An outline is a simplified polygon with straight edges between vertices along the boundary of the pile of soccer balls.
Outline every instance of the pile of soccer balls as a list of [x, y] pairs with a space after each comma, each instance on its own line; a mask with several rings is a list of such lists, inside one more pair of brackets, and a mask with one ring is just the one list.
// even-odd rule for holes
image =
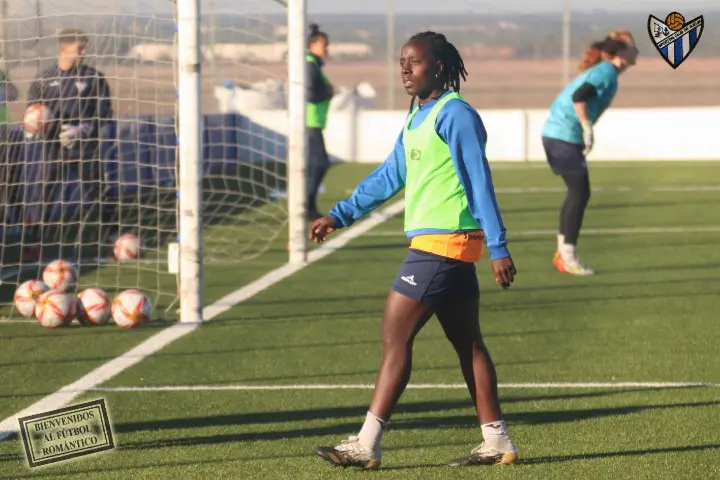
[[[140, 291], [133, 289], [120, 291], [111, 302], [109, 294], [99, 288], [87, 288], [74, 297], [78, 276], [77, 271], [73, 265], [65, 260], [59, 259], [47, 265], [43, 272], [42, 280], [29, 280], [21, 284], [17, 289], [14, 296], [14, 306], [21, 315], [28, 318], [35, 317], [43, 327], [54, 328], [70, 325], [75, 318], [82, 326], [104, 325], [112, 318], [117, 326], [131, 328], [150, 320], [152, 305], [150, 299]], [[130, 241], [118, 241], [115, 246], [115, 255], [118, 260], [126, 260], [130, 258], [137, 258], [138, 253]]]

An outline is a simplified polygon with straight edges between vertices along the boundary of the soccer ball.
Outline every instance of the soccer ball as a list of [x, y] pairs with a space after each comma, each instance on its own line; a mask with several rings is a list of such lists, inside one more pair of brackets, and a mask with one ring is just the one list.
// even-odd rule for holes
[[14, 295], [14, 304], [19, 313], [26, 318], [32, 317], [34, 315], [36, 303], [40, 295], [48, 291], [49, 287], [41, 281], [37, 280], [28, 280], [20, 285], [17, 289]]
[[685, 23], [685, 19], [682, 14], [677, 12], [673, 12], [668, 14], [665, 22], [668, 28], [674, 31], [678, 31], [682, 29]]
[[75, 288], [77, 280], [77, 273], [72, 264], [62, 259], [58, 259], [47, 265], [43, 273], [43, 281], [50, 289], [65, 292]]
[[103, 325], [107, 323], [110, 317], [111, 303], [109, 297], [106, 292], [98, 288], [89, 288], [79, 293], [77, 297], [77, 312], [76, 316], [79, 322], [83, 325]]
[[139, 258], [141, 254], [141, 246], [139, 238], [135, 235], [131, 234], [124, 234], [117, 239], [114, 245], [113, 254], [117, 261], [126, 261]]
[[131, 289], [123, 291], [116, 296], [112, 303], [112, 317], [117, 325], [124, 328], [131, 328], [149, 320], [152, 312], [152, 305], [150, 299], [138, 290]]
[[33, 136], [42, 133], [46, 126], [51, 121], [51, 114], [49, 109], [41, 104], [37, 103], [29, 106], [25, 113], [23, 121], [23, 128], [26, 134]]
[[38, 298], [35, 310], [35, 315], [41, 325], [49, 328], [53, 328], [70, 325], [76, 313], [77, 302], [75, 298], [72, 294], [51, 290], [44, 293]]

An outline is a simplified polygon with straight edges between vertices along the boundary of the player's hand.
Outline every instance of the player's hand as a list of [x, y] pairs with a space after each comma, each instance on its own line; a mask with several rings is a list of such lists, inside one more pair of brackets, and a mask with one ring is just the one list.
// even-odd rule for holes
[[590, 153], [594, 145], [594, 136], [593, 127], [590, 122], [582, 122], [583, 135], [583, 139], [584, 145], [583, 155], [586, 156]]
[[86, 125], [82, 124], [80, 125], [62, 125], [61, 129], [61, 133], [59, 134], [59, 138], [61, 145], [65, 148], [72, 148], [77, 140], [83, 136], [88, 129]]
[[327, 87], [327, 91], [330, 98], [334, 97], [335, 91], [334, 92], [334, 87], [330, 84], [328, 84]]
[[309, 238], [316, 243], [320, 244], [324, 242], [327, 236], [336, 230], [336, 226], [335, 219], [331, 216], [327, 216], [317, 219], [310, 228]]
[[511, 257], [507, 257], [491, 261], [491, 267], [495, 276], [496, 282], [504, 289], [509, 288], [513, 282], [517, 272]]

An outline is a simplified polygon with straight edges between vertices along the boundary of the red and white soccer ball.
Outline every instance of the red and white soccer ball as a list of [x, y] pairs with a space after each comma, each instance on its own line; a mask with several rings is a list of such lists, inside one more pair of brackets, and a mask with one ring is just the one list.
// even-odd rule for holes
[[73, 295], [68, 293], [51, 290], [44, 293], [38, 298], [35, 310], [35, 315], [41, 325], [48, 328], [55, 328], [69, 325], [72, 321], [76, 313], [77, 301]]
[[115, 298], [112, 303], [112, 317], [117, 325], [124, 328], [132, 328], [151, 319], [152, 305], [150, 299], [144, 294], [137, 290], [131, 289], [120, 292]]
[[51, 114], [49, 109], [41, 104], [37, 103], [29, 106], [26, 110], [23, 121], [23, 128], [27, 135], [36, 135], [42, 133], [46, 126], [51, 120]]
[[51, 290], [55, 290], [65, 292], [75, 288], [77, 281], [77, 272], [72, 264], [62, 259], [58, 259], [47, 265], [43, 273], [43, 281]]
[[97, 288], [88, 288], [79, 293], [77, 297], [77, 312], [76, 316], [79, 322], [83, 325], [103, 325], [107, 323], [110, 317], [111, 309], [111, 302], [107, 293], [101, 289]]
[[16, 290], [14, 297], [14, 303], [15, 307], [20, 314], [27, 318], [34, 316], [36, 304], [38, 299], [41, 295], [49, 290], [49, 287], [43, 282], [39, 280], [28, 280], [20, 285]]
[[140, 257], [142, 250], [140, 239], [135, 234], [124, 234], [117, 239], [114, 245], [113, 253], [116, 260], [119, 261], [127, 261], [136, 259]]

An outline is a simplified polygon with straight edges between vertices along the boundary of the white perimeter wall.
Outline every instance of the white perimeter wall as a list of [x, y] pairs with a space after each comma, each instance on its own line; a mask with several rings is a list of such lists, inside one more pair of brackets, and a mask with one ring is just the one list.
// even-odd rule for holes
[[[720, 107], [701, 108], [616, 108], [608, 110], [595, 127], [595, 146], [588, 160], [636, 161], [641, 160], [720, 160]], [[406, 111], [361, 111], [356, 114], [344, 112], [331, 112], [325, 135], [326, 146], [330, 155], [342, 161], [377, 163], [382, 161], [392, 149], [402, 127]], [[545, 161], [541, 138], [541, 132], [548, 110], [487, 110], [480, 112], [488, 133], [487, 157], [491, 161]], [[283, 134], [287, 134], [287, 111], [261, 111], [251, 113], [249, 117], [259, 124]]]

